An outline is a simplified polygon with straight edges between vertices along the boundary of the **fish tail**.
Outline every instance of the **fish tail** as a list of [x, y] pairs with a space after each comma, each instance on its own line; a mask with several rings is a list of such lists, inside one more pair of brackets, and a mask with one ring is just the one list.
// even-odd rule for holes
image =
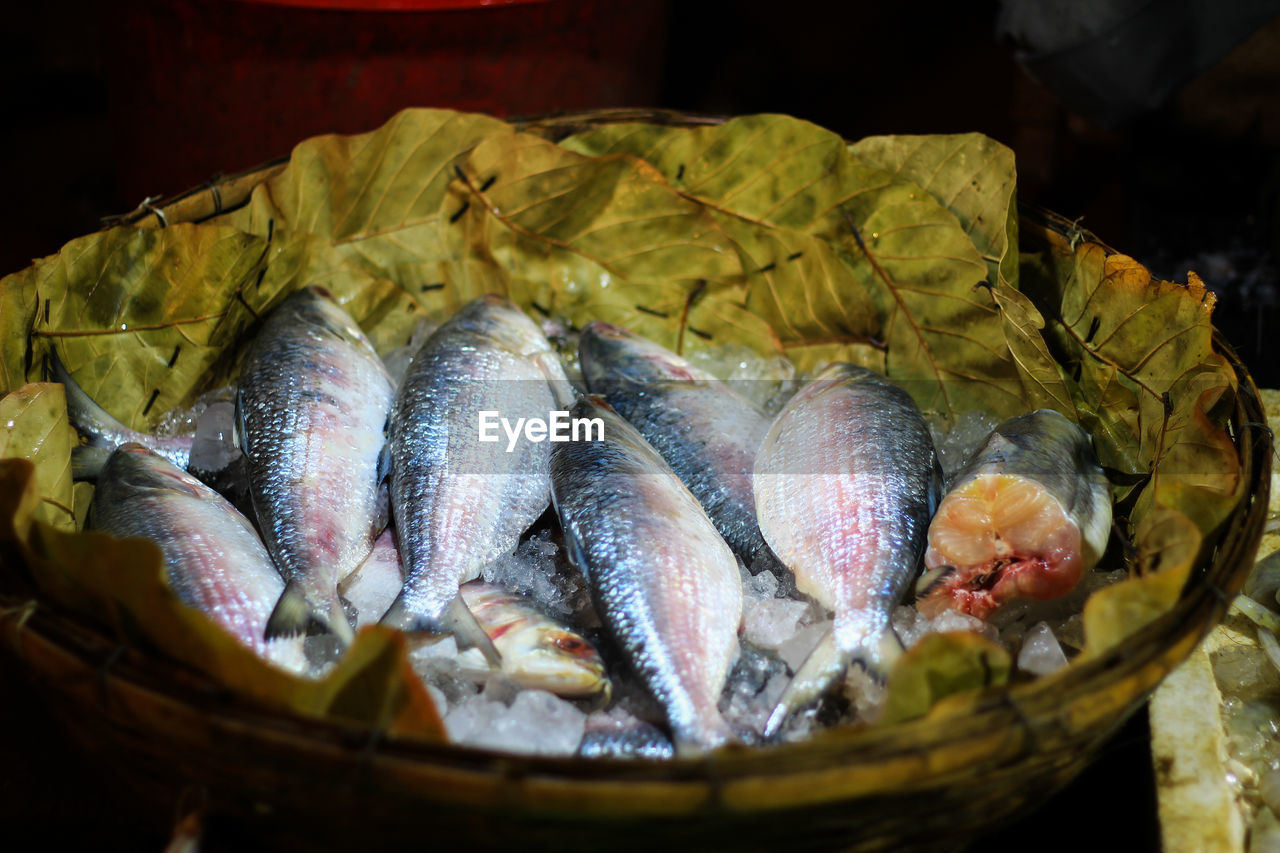
[[340, 600], [335, 592], [327, 613], [322, 614], [313, 607], [297, 580], [290, 580], [268, 620], [264, 634], [265, 639], [294, 636], [305, 634], [314, 625], [334, 634], [346, 645], [350, 645], [354, 638], [354, 633], [347, 619]]
[[766, 723], [763, 734], [766, 738], [775, 736], [792, 714], [814, 702], [827, 692], [844, 674], [850, 662], [858, 664], [878, 683], [884, 684], [894, 663], [903, 652], [901, 641], [889, 626], [885, 626], [850, 651], [842, 650], [836, 641], [834, 628], [826, 633], [795, 674]]
[[87, 445], [73, 448], [71, 455], [72, 472], [73, 480], [80, 481], [96, 481], [111, 455], [113, 451], [107, 448]]
[[547, 380], [556, 404], [560, 409], [567, 410], [571, 409], [580, 396], [567, 377], [559, 355], [553, 352], [540, 354], [534, 358]]
[[799, 668], [783, 693], [765, 725], [763, 735], [767, 738], [775, 737], [781, 730], [783, 725], [794, 713], [818, 700], [843, 675], [850, 657], [838, 647], [834, 638], [834, 630], [828, 630]]
[[63, 385], [69, 420], [72, 426], [92, 445], [106, 447], [112, 446], [106, 436], [110, 434], [120, 434], [129, 431], [127, 427], [112, 416], [94, 401], [78, 384], [71, 376], [61, 361], [55, 348], [51, 348], [49, 354], [49, 369], [52, 380]]
[[453, 634], [460, 651], [474, 647], [479, 649], [491, 666], [500, 669], [502, 662], [501, 655], [470, 609], [459, 594], [447, 610], [444, 621]]
[[886, 626], [881, 632], [855, 650], [851, 657], [852, 661], [862, 666], [867, 673], [877, 682], [882, 685], [886, 683], [893, 666], [904, 650], [902, 643], [892, 629]]
[[380, 623], [405, 632], [434, 634], [451, 633], [454, 637], [459, 651], [477, 647], [492, 667], [501, 668], [502, 657], [460, 595], [456, 596], [438, 619], [416, 612], [409, 605], [403, 590], [382, 618]]
[[726, 720], [718, 712], [703, 721], [697, 732], [674, 731], [673, 743], [677, 755], [682, 758], [695, 758], [701, 756], [714, 749], [740, 740], [737, 734]]

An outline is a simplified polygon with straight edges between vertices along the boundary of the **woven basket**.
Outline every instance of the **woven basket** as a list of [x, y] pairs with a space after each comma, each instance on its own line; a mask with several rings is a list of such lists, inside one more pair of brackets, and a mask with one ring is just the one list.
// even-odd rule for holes
[[[1235, 353], [1217, 335], [1214, 342], [1240, 378], [1229, 428], [1239, 454], [1246, 496], [1227, 521], [1215, 548], [1193, 574], [1175, 607], [1112, 653], [1071, 668], [1060, 676], [987, 692], [965, 707], [885, 728], [828, 730], [799, 745], [725, 750], [704, 759], [661, 763], [521, 757], [462, 747], [380, 737], [366, 729], [263, 709], [168, 661], [127, 649], [66, 614], [21, 596], [0, 594], [0, 632], [4, 646], [30, 671], [35, 689], [74, 736], [117, 768], [120, 776], [161, 809], [171, 810], [176, 793], [191, 784], [204, 789], [211, 811], [248, 822], [253, 833], [280, 848], [313, 850], [402, 845], [530, 846], [560, 849], [652, 849], [655, 844], [784, 849], [952, 849], [971, 841], [995, 823], [1037, 806], [1081, 771], [1099, 747], [1220, 619], [1250, 570], [1263, 528], [1268, 499], [1271, 446], [1256, 388]], [[284, 168], [280, 160], [140, 209], [115, 221], [146, 226], [201, 221], [244, 202], [254, 187]], [[524, 128], [555, 138], [602, 121], [662, 120], [686, 124], [713, 121], [651, 112], [617, 111], [526, 122]], [[1071, 223], [1041, 211], [1022, 212], [1023, 245], [1043, 250], [1048, 232], [1068, 233]]]

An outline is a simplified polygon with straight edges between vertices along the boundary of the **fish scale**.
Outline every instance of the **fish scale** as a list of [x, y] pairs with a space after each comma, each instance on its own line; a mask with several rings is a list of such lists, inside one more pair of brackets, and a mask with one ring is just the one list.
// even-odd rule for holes
[[765, 547], [756, 518], [751, 477], [756, 451], [771, 421], [759, 408], [715, 377], [655, 343], [607, 323], [593, 322], [583, 329], [580, 340], [580, 360], [589, 391], [603, 395], [611, 407], [629, 421], [662, 456], [698, 500], [726, 541], [749, 564]]
[[304, 288], [289, 297], [268, 316], [246, 359], [237, 397], [237, 431], [245, 454], [252, 501], [265, 542], [288, 585], [267, 629], [270, 635], [301, 633], [315, 623], [349, 643], [353, 636], [337, 592], [337, 584], [367, 557], [382, 519], [379, 489], [386, 417], [393, 398], [393, 387], [381, 361], [356, 323], [319, 288]]
[[301, 674], [307, 670], [301, 638], [264, 639], [265, 625], [285, 585], [252, 525], [216, 492], [141, 445], [128, 442], [113, 452], [99, 473], [88, 526], [121, 537], [141, 537], [159, 544], [164, 560], [169, 585], [182, 602], [201, 611], [262, 658], [288, 671]]
[[507, 418], [547, 418], [556, 405], [550, 382], [566, 382], [561, 365], [541, 331], [514, 304], [491, 294], [468, 303], [428, 338], [405, 374], [390, 417], [390, 500], [406, 575], [403, 591], [382, 619], [384, 623], [407, 630], [454, 633], [461, 644], [478, 646], [495, 661], [498, 655], [459, 597], [459, 585], [478, 576], [486, 565], [514, 549], [520, 536], [549, 505], [548, 443], [519, 440], [510, 452], [504, 435], [498, 442], [481, 442], [479, 432], [480, 411], [494, 411]]
[[917, 572], [941, 478], [928, 428], [913, 401], [900, 387], [866, 368], [840, 363], [830, 366], [804, 386], [780, 412], [758, 452], [754, 474], [757, 516], [765, 539], [776, 556], [794, 573], [797, 588], [834, 613], [833, 630], [801, 666], [766, 726], [766, 734], [774, 734], [789, 715], [827, 690], [855, 657], [881, 674], [901, 647], [890, 627], [890, 615]]
[[553, 494], [570, 557], [589, 581], [601, 617], [649, 691], [663, 707], [680, 749], [685, 753], [706, 751], [734, 740], [734, 734], [716, 707], [731, 665], [738, 652], [737, 633], [741, 619], [743, 592], [736, 560], [694, 496], [634, 427], [600, 400], [588, 397], [573, 407], [573, 417], [602, 419], [605, 439], [555, 444], [551, 459]]

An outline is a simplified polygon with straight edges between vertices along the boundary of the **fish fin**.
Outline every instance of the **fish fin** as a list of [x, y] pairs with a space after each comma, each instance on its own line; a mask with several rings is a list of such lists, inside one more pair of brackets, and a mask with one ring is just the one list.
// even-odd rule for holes
[[56, 348], [50, 348], [48, 364], [50, 374], [53, 381], [63, 384], [69, 420], [72, 426], [90, 443], [104, 446], [104, 435], [114, 432], [118, 434], [129, 431], [127, 427], [107, 412], [90, 397], [69, 374], [56, 352]]
[[72, 472], [73, 480], [80, 481], [96, 481], [103, 468], [112, 454], [112, 450], [104, 447], [90, 446], [86, 445], [73, 448], [71, 455]]
[[238, 388], [235, 395], [234, 416], [232, 425], [233, 441], [240, 449], [245, 458], [251, 458], [248, 446], [248, 432], [245, 422], [245, 415], [242, 396], [242, 389]]
[[538, 354], [534, 359], [547, 380], [556, 404], [562, 410], [570, 410], [580, 396], [568, 378], [559, 354], [552, 352]]
[[336, 591], [326, 613], [320, 614], [308, 600], [297, 580], [290, 580], [267, 621], [264, 639], [304, 635], [313, 625], [336, 635], [343, 644], [350, 645], [354, 638], [354, 633], [347, 619], [341, 600]]
[[446, 611], [444, 621], [454, 635], [460, 652], [473, 647], [478, 649], [494, 669], [501, 668], [502, 658], [491, 639], [484, 630], [459, 594]]
[[780, 732], [784, 723], [798, 710], [812, 703], [828, 691], [844, 672], [850, 657], [838, 647], [835, 641], [834, 630], [828, 630], [796, 672], [794, 677], [787, 686], [765, 725], [763, 735], [767, 738], [773, 737]]
[[[418, 615], [410, 611], [406, 602], [404, 589], [400, 593], [380, 619], [380, 623], [388, 627], [408, 633], [416, 630], [420, 621]], [[439, 633], [432, 631], [428, 633]]]
[[313, 620], [310, 606], [298, 583], [292, 580], [287, 583], [284, 591], [269, 617], [263, 637], [268, 640], [280, 637], [300, 636], [306, 633]]
[[945, 493], [946, 479], [936, 450], [933, 455], [933, 462], [928, 493], [928, 518], [932, 518], [940, 504]]
[[387, 478], [391, 470], [392, 460], [389, 441], [385, 441], [381, 449], [377, 460], [376, 475], [376, 482], [380, 484]]
[[380, 620], [383, 625], [409, 633], [423, 633], [434, 634], [453, 633], [459, 652], [472, 648], [477, 648], [493, 668], [501, 668], [502, 657], [460, 595], [453, 600], [439, 620], [411, 611], [403, 590]]
[[923, 598], [938, 588], [952, 575], [957, 571], [957, 567], [950, 565], [941, 565], [928, 570], [917, 581], [915, 593], [917, 598]]
[[873, 639], [858, 648], [851, 657], [852, 661], [858, 664], [879, 684], [887, 683], [890, 672], [894, 664], [904, 651], [902, 642], [891, 628], [887, 627]]
[[673, 732], [673, 743], [676, 755], [682, 758], [696, 758], [704, 755], [712, 750], [729, 744], [740, 743], [740, 738], [730, 725], [721, 715], [717, 714], [708, 726], [697, 733], [697, 737], [691, 737], [683, 733]]

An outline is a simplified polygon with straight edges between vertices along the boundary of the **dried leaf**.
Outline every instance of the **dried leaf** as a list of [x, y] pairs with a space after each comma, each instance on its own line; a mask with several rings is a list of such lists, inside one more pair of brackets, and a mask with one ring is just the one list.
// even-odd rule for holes
[[1140, 574], [1097, 591], [1086, 601], [1083, 617], [1086, 646], [1078, 660], [1088, 660], [1106, 653], [1170, 610], [1178, 598], [1200, 552], [1204, 537], [1194, 522], [1178, 511], [1164, 507], [1157, 507], [1142, 517], [1133, 541], [1139, 553]]
[[75, 530], [75, 518], [70, 459], [70, 454], [75, 437], [67, 421], [66, 405], [61, 384], [33, 383], [22, 387], [0, 399], [0, 458], [21, 458], [30, 461], [35, 467], [41, 505], [36, 517], [60, 529]]
[[266, 242], [230, 228], [181, 224], [162, 229], [117, 228], [73, 240], [62, 251], [0, 281], [0, 316], [30, 318], [21, 335], [0, 339], [0, 365], [8, 391], [24, 383], [44, 379], [44, 361], [49, 349], [55, 347], [64, 364], [90, 396], [126, 425], [143, 430], [168, 411], [187, 401], [223, 350], [239, 338], [261, 308], [249, 286], [263, 265]]
[[977, 633], [957, 631], [930, 634], [923, 637], [897, 660], [890, 675], [880, 722], [891, 723], [923, 716], [942, 699], [962, 692], [1006, 684], [1011, 668], [1011, 657], [1003, 647]]
[[[93, 488], [65, 480], [70, 441], [60, 401], [37, 385], [46, 351], [54, 345], [71, 371], [113, 414], [139, 429], [210, 385], [234, 378], [239, 351], [259, 317], [298, 286], [322, 284], [350, 309], [382, 352], [403, 343], [420, 318], [440, 319], [480, 292], [504, 292], [535, 314], [620, 323], [680, 351], [726, 343], [787, 354], [803, 369], [837, 357], [872, 366], [903, 384], [923, 406], [949, 414], [975, 408], [1003, 416], [1046, 405], [1077, 418], [1092, 433], [1103, 461], [1131, 482], [1154, 469], [1130, 508], [1141, 576], [1094, 595], [1086, 609], [1087, 655], [1096, 655], [1172, 605], [1192, 564], [1240, 497], [1239, 462], [1223, 424], [1236, 379], [1209, 339], [1212, 299], [1199, 283], [1153, 282], [1139, 265], [1089, 242], [1031, 232], [1037, 256], [1018, 255], [1013, 165], [1008, 150], [980, 136], [874, 138], [851, 146], [815, 125], [781, 116], [752, 116], [711, 127], [605, 126], [571, 137], [560, 146], [487, 117], [410, 109], [370, 135], [317, 137], [296, 147], [290, 166], [256, 189], [248, 205], [207, 225], [106, 231], [70, 242], [61, 253], [0, 281], [0, 378], [15, 425], [0, 453], [34, 461], [0, 460], [0, 547], [37, 574], [47, 597], [100, 619], [134, 642], [157, 648], [261, 701], [436, 737], [440, 724], [393, 631], [367, 631], [328, 680], [310, 685], [271, 670], [172, 597], [153, 546], [55, 530], [36, 519], [65, 525], [42, 494], [82, 517]], [[939, 698], [1007, 679], [1009, 659], [974, 638], [928, 638], [905, 656], [889, 686], [890, 719], [924, 714]]]
[[986, 263], [993, 297], [1001, 313], [1004, 338], [1018, 369], [1025, 406], [1029, 409], [1052, 408], [1075, 420], [1076, 412], [1062, 371], [1053, 359], [1041, 334], [1045, 322], [1034, 306], [1017, 288], [1019, 264], [1017, 247], [1018, 217], [1015, 188], [1016, 172], [1013, 151], [980, 133], [954, 135], [884, 136], [866, 138], [850, 146], [851, 153], [897, 177], [913, 181], [954, 213]]
[[986, 263], [958, 219], [918, 185], [854, 157], [837, 134], [787, 116], [761, 115], [730, 120], [722, 125], [690, 129], [626, 124], [604, 126], [569, 138], [562, 145], [591, 155], [631, 155], [653, 164], [681, 194], [708, 207], [739, 249], [749, 286], [744, 304], [769, 322], [801, 369], [812, 367], [806, 344], [816, 339], [831, 344], [883, 346], [885, 373], [904, 385], [922, 407], [949, 415], [978, 407], [1006, 416], [1023, 410], [1016, 365], [1003, 340], [1001, 316], [988, 289], [979, 285], [986, 277]]

